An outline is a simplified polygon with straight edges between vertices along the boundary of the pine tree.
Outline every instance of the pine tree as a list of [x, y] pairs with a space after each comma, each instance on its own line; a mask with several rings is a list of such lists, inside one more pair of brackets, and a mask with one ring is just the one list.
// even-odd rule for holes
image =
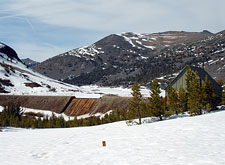
[[102, 122], [103, 124], [108, 123], [110, 123], [109, 115], [107, 114], [106, 113], [102, 119]]
[[171, 86], [173, 85], [169, 85], [168, 88], [168, 95], [169, 103], [168, 108], [169, 106], [169, 112], [170, 110], [171, 114], [175, 114], [178, 115], [179, 113], [179, 105], [178, 94], [176, 90]]
[[193, 78], [193, 71], [192, 71], [190, 66], [187, 66], [187, 71], [185, 80], [186, 82], [186, 87], [187, 93], [188, 95], [191, 91], [191, 82]]
[[222, 99], [222, 105], [225, 105], [225, 87], [223, 88]]
[[65, 126], [65, 121], [63, 116], [61, 115], [58, 117], [56, 117], [55, 127], [58, 128], [64, 128]]
[[43, 128], [43, 123], [41, 118], [39, 116], [37, 120], [38, 126], [36, 127], [40, 128]]
[[142, 96], [140, 90], [140, 86], [138, 82], [135, 82], [132, 88], [132, 93], [131, 93], [133, 97], [132, 98], [129, 102], [129, 115], [133, 118], [135, 118], [137, 116], [139, 120], [139, 124], [141, 124], [142, 112], [143, 114], [142, 110], [143, 112], [142, 105], [140, 104], [144, 103], [142, 101]]
[[216, 81], [218, 82], [217, 83], [222, 87], [223, 87], [223, 85], [225, 82], [221, 79]]
[[201, 114], [201, 100], [202, 90], [200, 84], [200, 80], [198, 76], [197, 72], [195, 72], [190, 83], [190, 87], [188, 97], [188, 105], [189, 115], [190, 113], [193, 117], [193, 115], [197, 115]]
[[49, 126], [50, 124], [50, 128], [55, 128], [56, 126], [56, 116], [52, 111], [52, 114], [49, 120], [49, 124], [50, 122]]
[[2, 126], [10, 126], [19, 127], [20, 125], [20, 123], [22, 119], [23, 111], [20, 107], [20, 104], [16, 103], [8, 103], [8, 105], [4, 107], [3, 111], [0, 114], [1, 114], [0, 117], [0, 122]]
[[71, 124], [72, 127], [78, 127], [79, 126], [77, 116], [74, 116], [74, 118]]
[[127, 114], [127, 110], [124, 108], [122, 108], [121, 111], [121, 120], [127, 120], [128, 119]]
[[206, 75], [205, 80], [202, 87], [202, 106], [209, 111], [216, 106], [216, 102], [214, 101], [216, 96], [214, 91], [212, 83], [209, 80], [208, 82], [208, 78]]
[[117, 109], [115, 110], [116, 114], [116, 121], [120, 121], [121, 119], [121, 113], [119, 109]]
[[164, 99], [160, 96], [160, 88], [158, 83], [157, 80], [154, 80], [150, 89], [150, 97], [148, 98], [149, 102], [148, 107], [150, 112], [152, 116], [159, 117], [161, 121], [162, 119], [163, 114], [164, 116], [165, 110], [165, 103]]
[[187, 95], [184, 89], [182, 88], [180, 88], [179, 91], [179, 112], [183, 114], [186, 110], [187, 112]]

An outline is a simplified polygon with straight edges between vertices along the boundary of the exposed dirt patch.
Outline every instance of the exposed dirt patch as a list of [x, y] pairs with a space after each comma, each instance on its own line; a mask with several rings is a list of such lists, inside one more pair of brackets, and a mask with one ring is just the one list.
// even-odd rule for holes
[[41, 85], [37, 83], [33, 82], [31, 83], [24, 83], [26, 87], [27, 86], [32, 88], [37, 87], [41, 87]]
[[69, 106], [68, 107], [65, 111], [64, 113], [70, 116], [77, 116], [89, 113], [91, 112], [91, 110], [98, 101], [100, 99], [92, 99], [80, 98], [76, 98], [78, 99], [73, 99]]
[[2, 79], [0, 79], [0, 84], [4, 86], [14, 86], [11, 82], [10, 80]]
[[25, 112], [24, 114], [29, 117], [44, 117], [44, 114], [39, 112], [38, 113], [32, 112]]
[[72, 100], [72, 101], [64, 113], [67, 115], [72, 116], [77, 116], [87, 114], [104, 113], [110, 110], [116, 109], [119, 108], [126, 108], [128, 107], [129, 97], [110, 96], [105, 96], [99, 99], [89, 98], [82, 99], [84, 98], [76, 98]]
[[4, 90], [4, 89], [1, 85], [0, 83], [0, 93], [9, 93], [9, 92]]

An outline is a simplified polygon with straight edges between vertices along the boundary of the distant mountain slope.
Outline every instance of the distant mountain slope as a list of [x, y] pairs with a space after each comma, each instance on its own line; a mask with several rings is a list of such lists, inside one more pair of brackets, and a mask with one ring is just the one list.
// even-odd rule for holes
[[[35, 70], [49, 77], [69, 83], [79, 85], [89, 84], [108, 85], [127, 85], [136, 80], [145, 83], [157, 77], [174, 73], [178, 71], [187, 64], [201, 65], [204, 61], [207, 72], [208, 70], [212, 76], [218, 79], [225, 79], [223, 66], [224, 62], [223, 58], [224, 54], [225, 37], [223, 32], [215, 34], [213, 34], [207, 31], [199, 32], [184, 32], [171, 31], [167, 32], [150, 34], [143, 34], [131, 33], [113, 34], [106, 37], [89, 46], [78, 48], [64, 53], [49, 59], [41, 63], [34, 67]], [[217, 66], [215, 62], [217, 59]]]
[[27, 59], [21, 59], [22, 62], [29, 67], [33, 67], [37, 65], [38, 63], [39, 65], [39, 62], [31, 60], [30, 58], [25, 58]]
[[[1, 49], [7, 50], [2, 43], [0, 46], [0, 93], [6, 93], [12, 95], [50, 95], [59, 96], [57, 95], [64, 96], [74, 96], [77, 98], [99, 98], [105, 95], [115, 95], [128, 97], [131, 96], [131, 89], [125, 88], [116, 88], [92, 86], [82, 86], [80, 87], [65, 83], [49, 78], [38, 73], [34, 71], [22, 63], [18, 56], [14, 56], [14, 54], [9, 54], [1, 53]], [[142, 88], [141, 91], [143, 95], [147, 97], [149, 94], [149, 90], [145, 88]]]
[[221, 79], [225, 80], [225, 32], [223, 31], [212, 35], [211, 35], [203, 39], [192, 41], [186, 42], [188, 43], [177, 44], [171, 47], [166, 48], [161, 51], [159, 56], [161, 56], [165, 59], [166, 59], [169, 65], [170, 63], [172, 67], [177, 68], [182, 67], [187, 64], [189, 64], [204, 67], [204, 68], [210, 75], [216, 79]]

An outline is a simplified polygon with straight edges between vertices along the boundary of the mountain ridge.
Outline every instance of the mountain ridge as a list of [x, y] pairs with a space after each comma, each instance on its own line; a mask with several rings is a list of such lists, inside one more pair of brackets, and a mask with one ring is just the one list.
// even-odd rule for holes
[[[213, 54], [213, 49], [217, 49], [223, 54], [225, 50], [219, 49], [224, 47], [224, 31], [214, 34], [206, 30], [200, 32], [171, 31], [156, 33], [148, 33], [142, 34], [129, 32], [118, 34], [111, 34], [88, 46], [77, 48], [50, 58], [34, 67], [35, 70], [49, 77], [72, 84], [78, 85], [97, 84], [95, 85], [111, 86], [128, 85], [135, 81], [139, 81], [145, 84], [155, 78], [177, 72], [187, 64], [191, 64], [200, 66], [203, 61], [205, 63], [206, 69], [210, 71], [213, 67], [212, 77], [219, 79], [223, 78], [223, 75], [215, 74], [215, 70], [220, 69], [216, 66], [207, 64], [210, 59], [217, 60]], [[217, 47], [213, 44], [218, 41], [218, 44], [223, 44]], [[221, 64], [220, 68], [222, 68], [223, 60], [219, 60]], [[207, 48], [207, 52], [203, 50]]]
[[27, 59], [21, 59], [22, 62], [29, 67], [33, 67], [40, 63], [40, 62], [35, 61], [29, 58], [25, 58]]

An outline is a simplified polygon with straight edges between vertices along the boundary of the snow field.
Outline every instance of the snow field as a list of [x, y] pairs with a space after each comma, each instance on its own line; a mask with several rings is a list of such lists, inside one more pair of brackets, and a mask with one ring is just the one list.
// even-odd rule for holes
[[[137, 125], [128, 127], [124, 121], [115, 123], [89, 127], [70, 128], [58, 129], [13, 129], [9, 129], [5, 132], [0, 132], [0, 160], [1, 164], [34, 164], [74, 164], [78, 165], [95, 164], [107, 165], [116, 164], [133, 164], [170, 165], [225, 165], [225, 126], [224, 121], [225, 115], [225, 111], [221, 111], [195, 117], [188, 117], [162, 121], [149, 124]], [[104, 139], [106, 142], [106, 147], [101, 146]]]
[[[67, 116], [66, 114], [62, 113], [58, 114], [60, 113], [53, 112], [49, 110], [43, 110], [28, 108], [22, 107], [22, 108], [24, 112], [24, 113], [29, 112], [40, 113], [44, 115], [45, 117], [48, 116], [50, 118], [52, 115], [53, 114], [57, 117], [63, 116], [64, 120], [68, 121], [70, 120], [74, 120], [74, 116]], [[86, 118], [93, 116], [93, 115], [89, 114], [85, 114], [83, 115], [77, 116], [77, 119]], [[99, 116], [100, 118], [104, 117], [104, 116], [106, 113], [104, 114], [100, 113], [96, 113], [95, 115], [94, 113], [94, 116]], [[0, 112], [4, 109], [2, 108], [4, 107], [0, 106]], [[107, 113], [108, 114], [113, 110], [109, 110]]]

